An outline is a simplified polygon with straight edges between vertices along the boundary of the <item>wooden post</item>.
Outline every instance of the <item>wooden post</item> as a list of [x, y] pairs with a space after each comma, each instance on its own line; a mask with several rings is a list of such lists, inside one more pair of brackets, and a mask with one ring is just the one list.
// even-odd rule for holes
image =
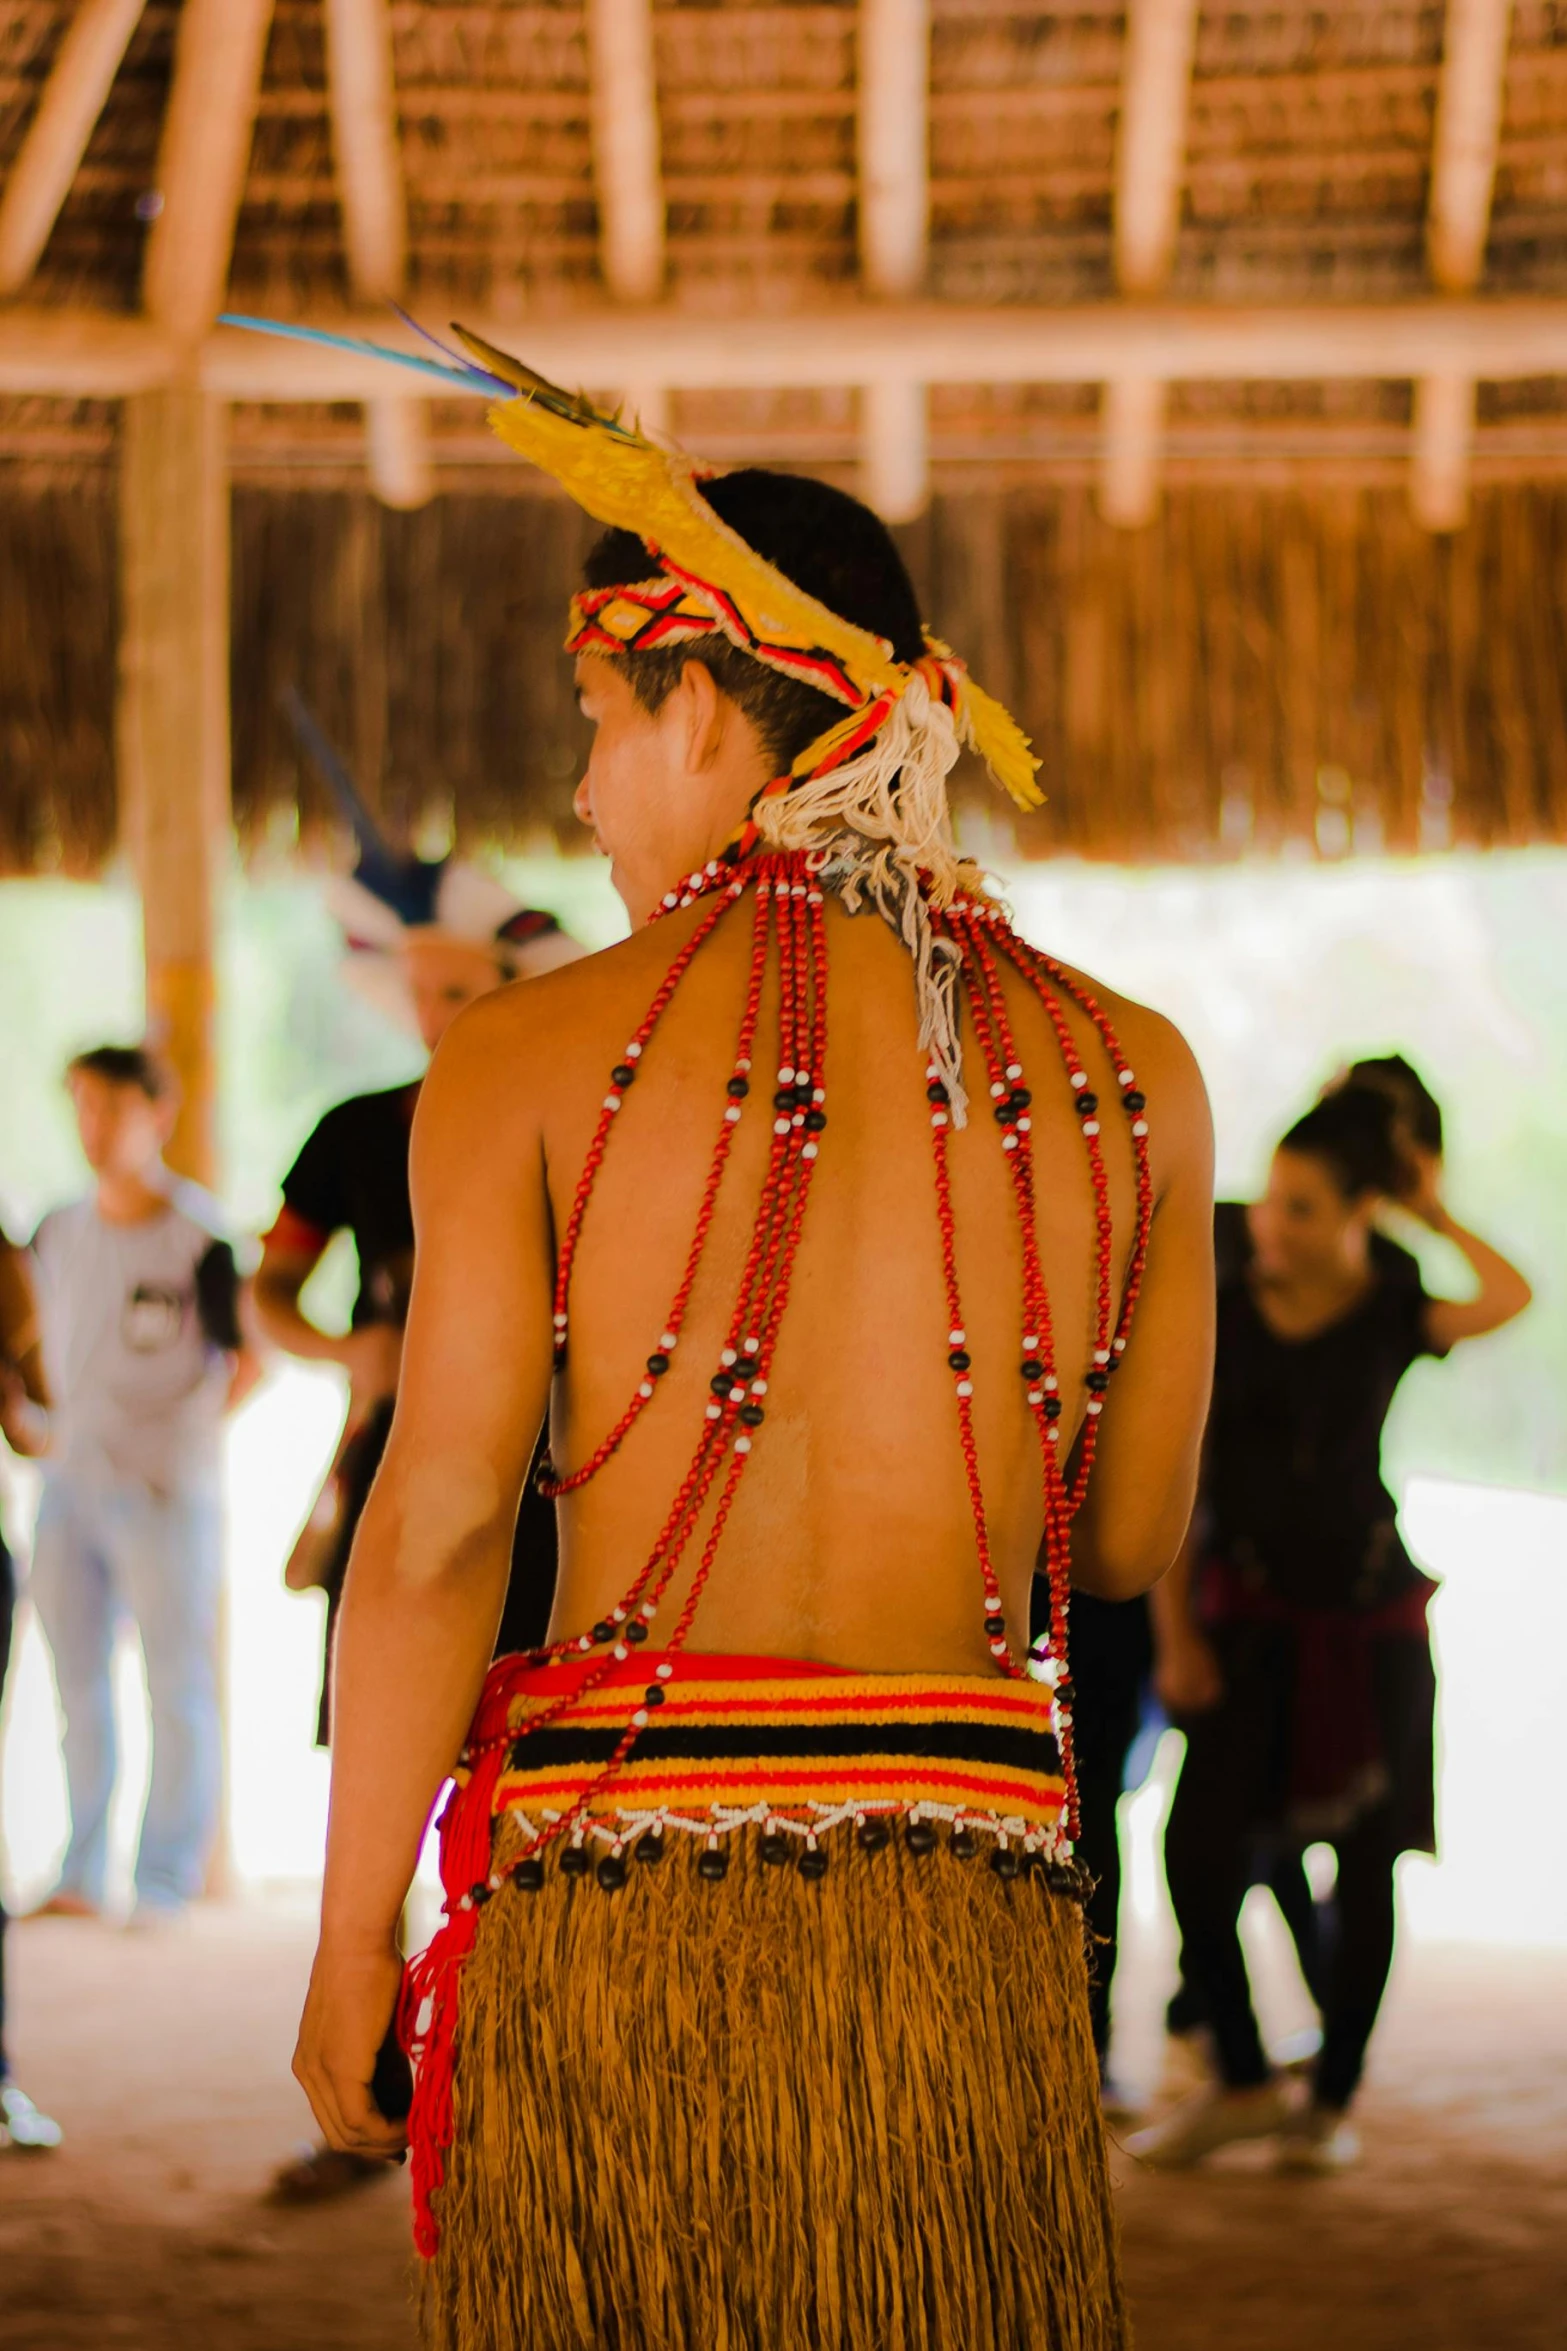
[[216, 1173], [213, 956], [217, 890], [228, 850], [230, 818], [228, 684], [229, 520], [224, 405], [195, 389], [173, 388], [139, 394], [124, 403], [120, 500], [121, 630], [118, 765], [122, 833], [142, 894], [148, 1033], [159, 1038], [179, 1077], [183, 1099], [169, 1158], [179, 1172], [209, 1184]]

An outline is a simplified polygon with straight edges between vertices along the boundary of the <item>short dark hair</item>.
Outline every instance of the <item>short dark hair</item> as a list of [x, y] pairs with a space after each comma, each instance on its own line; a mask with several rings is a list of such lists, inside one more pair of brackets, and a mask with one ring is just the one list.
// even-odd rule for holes
[[175, 1092], [172, 1072], [146, 1044], [126, 1045], [107, 1043], [84, 1050], [73, 1056], [67, 1067], [67, 1077], [85, 1074], [98, 1076], [110, 1084], [135, 1086], [152, 1102], [165, 1101]]
[[[860, 500], [815, 479], [747, 467], [702, 484], [702, 495], [726, 523], [789, 579], [840, 616], [891, 642], [896, 659], [912, 663], [923, 652], [923, 630], [916, 595], [905, 564], [884, 523]], [[835, 699], [775, 672], [718, 635], [695, 643], [625, 657], [627, 678], [640, 705], [655, 714], [678, 683], [688, 661], [699, 660], [756, 727], [768, 757], [779, 772], [846, 711]], [[596, 541], [584, 563], [585, 584], [594, 589], [625, 586], [650, 578], [655, 568], [640, 537], [615, 528]]]
[[1443, 1152], [1443, 1117], [1439, 1103], [1409, 1061], [1398, 1053], [1359, 1059], [1349, 1067], [1345, 1084], [1382, 1091], [1393, 1101], [1410, 1141], [1421, 1149], [1439, 1155]]
[[1407, 1190], [1413, 1172], [1400, 1145], [1400, 1110], [1391, 1095], [1382, 1087], [1349, 1082], [1324, 1097], [1283, 1135], [1279, 1148], [1318, 1160], [1327, 1169], [1341, 1193], [1351, 1201], [1375, 1192], [1395, 1198]]

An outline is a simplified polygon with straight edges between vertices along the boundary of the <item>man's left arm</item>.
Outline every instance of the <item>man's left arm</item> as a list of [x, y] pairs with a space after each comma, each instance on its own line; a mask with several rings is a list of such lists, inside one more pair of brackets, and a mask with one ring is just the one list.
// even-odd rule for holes
[[[425, 1085], [414, 1128], [411, 1173], [418, 1247], [401, 1379], [388, 1447], [352, 1549], [337, 1650], [331, 1807], [320, 1944], [294, 2066], [328, 2139], [335, 2147], [390, 2155], [405, 2134], [378, 2114], [369, 2089], [376, 2054], [393, 2012], [400, 1972], [395, 1931], [431, 1808], [461, 1749], [489, 1663], [505, 1593], [518, 1500], [551, 1382], [552, 1244], [540, 1127], [507, 1005], [498, 998], [466, 1012], [443, 1045]], [[498, 1109], [495, 1069], [505, 1065], [509, 1081]]]

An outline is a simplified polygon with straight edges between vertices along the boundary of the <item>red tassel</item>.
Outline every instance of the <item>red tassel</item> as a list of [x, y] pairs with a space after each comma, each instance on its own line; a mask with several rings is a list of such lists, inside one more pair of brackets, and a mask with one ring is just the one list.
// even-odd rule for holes
[[414, 2072], [414, 2091], [408, 2121], [415, 2244], [422, 2258], [433, 2258], [440, 2238], [431, 2200], [445, 2180], [445, 2158], [454, 2134], [453, 2087], [460, 1975], [475, 1942], [480, 1909], [473, 1890], [484, 1887], [490, 1875], [493, 1799], [509, 1748], [509, 1709], [530, 1670], [526, 1657], [512, 1656], [498, 1660], [487, 1678], [469, 1736], [467, 1775], [455, 1782], [439, 1821], [440, 1874], [445, 1898], [443, 1923], [427, 1947], [406, 1964], [398, 2009], [398, 2035]]

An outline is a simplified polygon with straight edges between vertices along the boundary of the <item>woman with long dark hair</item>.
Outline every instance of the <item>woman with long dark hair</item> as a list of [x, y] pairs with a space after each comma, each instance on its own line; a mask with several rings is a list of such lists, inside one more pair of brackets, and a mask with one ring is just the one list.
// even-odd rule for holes
[[[1213, 2036], [1219, 2083], [1131, 2142], [1147, 2161], [1184, 2165], [1233, 2140], [1281, 2135], [1281, 2159], [1311, 2169], [1352, 2160], [1356, 2142], [1346, 2120], [1389, 1972], [1394, 1942], [1394, 1865], [1401, 1852], [1434, 1850], [1433, 1737], [1435, 1684], [1425, 1619], [1433, 1587], [1405, 1550], [1379, 1464], [1382, 1429], [1398, 1385], [1411, 1363], [1506, 1324], [1530, 1302], [1523, 1275], [1445, 1210], [1429, 1119], [1416, 1120], [1400, 1064], [1398, 1085], [1369, 1069], [1324, 1098], [1288, 1131], [1275, 1153], [1265, 1196], [1240, 1219], [1220, 1280], [1216, 1374], [1197, 1535], [1154, 1599], [1158, 1690], [1188, 1741], [1166, 1837], [1166, 1869], [1181, 1935], [1183, 1975]], [[1271, 2071], [1258, 2033], [1236, 1924], [1262, 1839], [1286, 1851], [1326, 1841], [1338, 1857], [1329, 1942], [1318, 1981], [1324, 2031], [1308, 2105], [1296, 2110]], [[1476, 1274], [1477, 1293], [1465, 1301], [1428, 1295], [1413, 1259], [1376, 1232], [1377, 1210], [1393, 1200], [1456, 1245]]]

